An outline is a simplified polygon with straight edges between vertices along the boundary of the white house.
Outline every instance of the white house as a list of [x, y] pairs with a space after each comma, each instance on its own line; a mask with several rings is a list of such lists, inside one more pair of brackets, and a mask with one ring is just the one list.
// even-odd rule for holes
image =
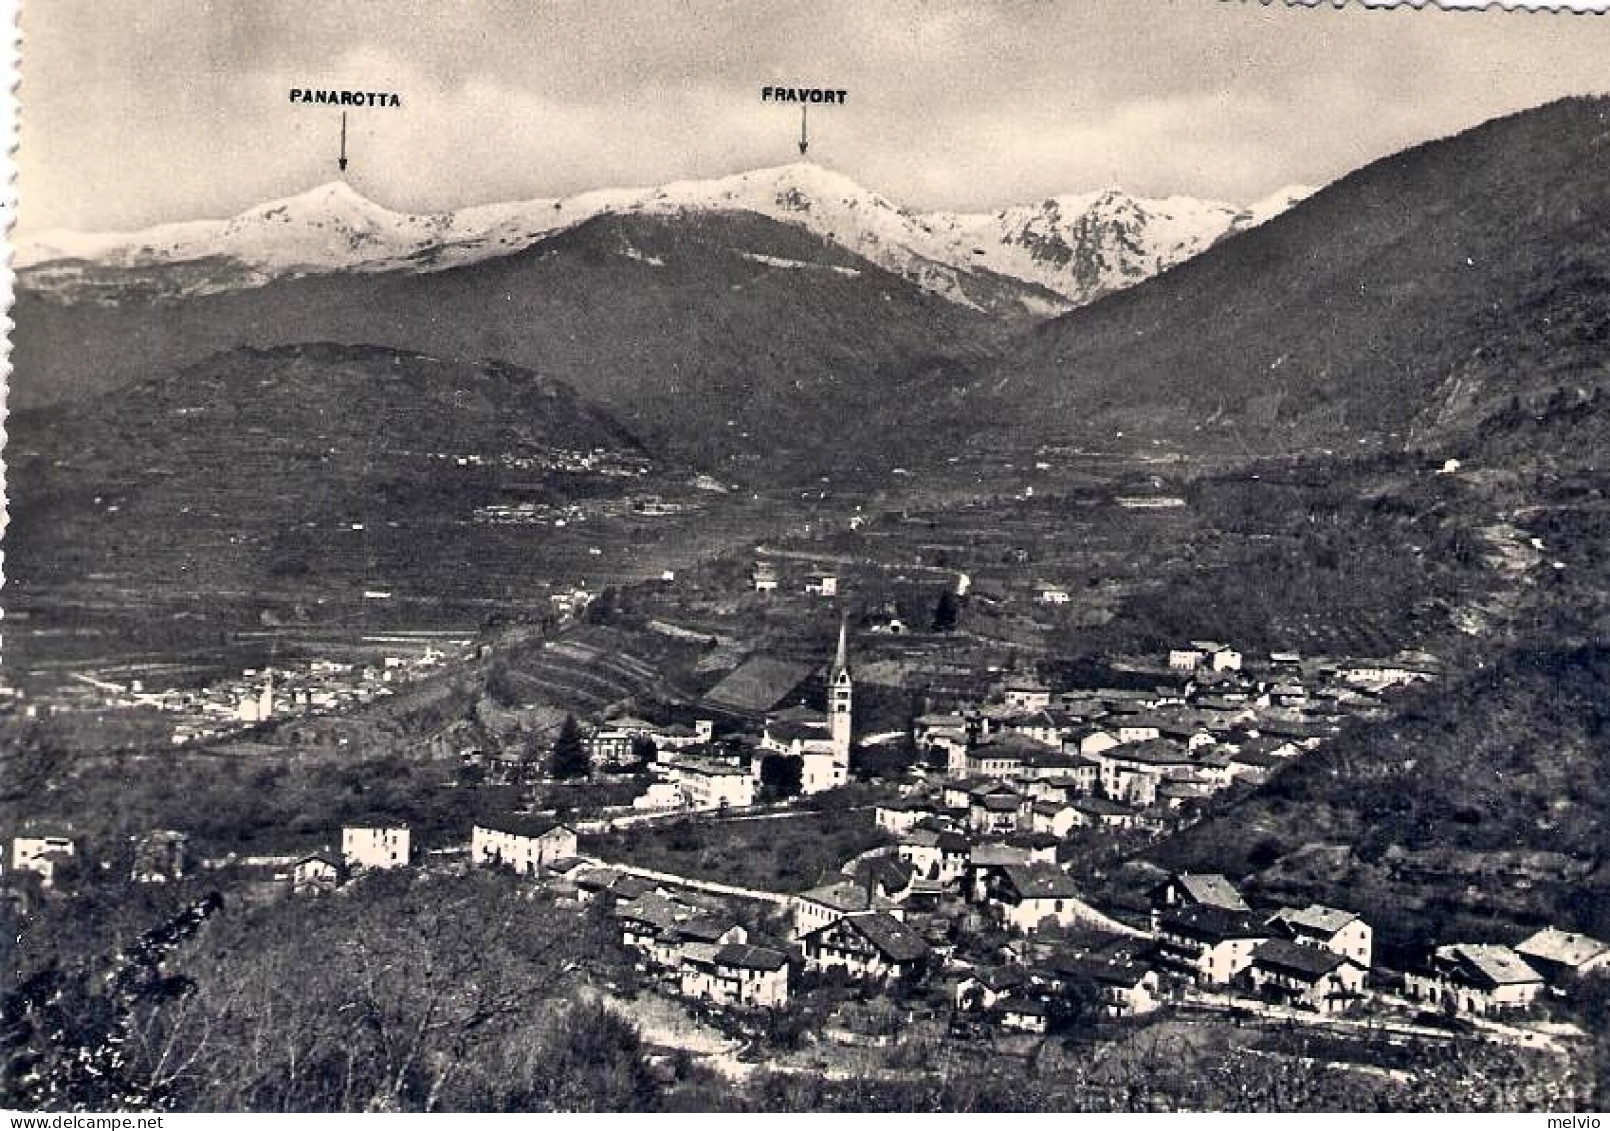
[[342, 832], [342, 858], [350, 869], [384, 869], [406, 866], [410, 860], [410, 830], [405, 826], [344, 826]]
[[76, 856], [75, 842], [69, 837], [58, 835], [30, 835], [13, 837], [11, 866], [14, 871], [26, 871], [39, 875], [45, 887], [54, 885], [61, 863]]
[[776, 567], [770, 563], [758, 562], [754, 566], [751, 577], [754, 590], [760, 593], [772, 593], [777, 591], [779, 584], [779, 575]]
[[1292, 942], [1282, 939], [1271, 939], [1258, 945], [1252, 952], [1248, 975], [1255, 992], [1284, 1004], [1306, 1006], [1323, 1013], [1342, 1011], [1363, 994], [1366, 970], [1354, 959], [1326, 948]]
[[1047, 919], [1061, 926], [1068, 926], [1088, 913], [1088, 907], [1080, 900], [1077, 885], [1065, 872], [1051, 864], [1007, 864], [990, 871], [983, 879], [984, 899], [1003, 924], [1025, 933], [1038, 931]]
[[544, 866], [554, 861], [576, 855], [577, 841], [575, 831], [553, 817], [509, 816], [478, 821], [472, 829], [471, 862], [478, 865], [506, 865], [523, 875], [535, 875]]
[[925, 941], [901, 921], [882, 911], [873, 911], [844, 917], [812, 931], [801, 938], [800, 949], [807, 967], [817, 970], [842, 969], [852, 978], [864, 980], [914, 979], [924, 973], [931, 951]]
[[[841, 739], [835, 737], [832, 723], [827, 716], [806, 717], [803, 712], [794, 712], [790, 717], [767, 719], [760, 745], [763, 750], [801, 758], [801, 793], [807, 795], [842, 786], [848, 781], [848, 758]], [[758, 759], [753, 770], [758, 779], [760, 765]]]
[[1531, 966], [1551, 980], [1565, 974], [1578, 975], [1610, 971], [1610, 945], [1584, 935], [1549, 927], [1535, 933], [1514, 947], [1515, 951]]
[[1049, 965], [1051, 970], [1064, 985], [1088, 991], [1098, 1001], [1103, 1014], [1114, 1017], [1138, 1016], [1153, 1012], [1159, 1007], [1157, 973], [1137, 957], [1139, 947], [1133, 943], [1125, 943], [1115, 948], [1105, 948], [1102, 954], [1079, 955], [1059, 954], [1052, 956]]
[[1063, 740], [1064, 751], [1090, 758], [1121, 744], [1119, 737], [1111, 731], [1098, 727], [1088, 725], [1079, 728], [1066, 735]]
[[1372, 963], [1372, 928], [1356, 913], [1314, 904], [1301, 908], [1283, 908], [1270, 917], [1268, 924], [1278, 935], [1296, 943], [1322, 948], [1351, 959], [1367, 971]]
[[634, 809], [649, 811], [677, 809], [688, 806], [688, 799], [679, 786], [672, 782], [650, 782], [644, 793], [633, 799], [632, 804]]
[[681, 990], [684, 995], [701, 997], [719, 1004], [746, 1007], [780, 1007], [787, 1004], [789, 993], [787, 956], [779, 951], [742, 942], [731, 942], [723, 944], [684, 944], [682, 949]]
[[709, 758], [687, 756], [678, 758], [669, 767], [670, 780], [686, 796], [689, 807], [696, 810], [717, 810], [732, 807], [746, 807], [754, 804], [757, 781], [748, 769]]
[[937, 801], [897, 800], [878, 804], [875, 809], [875, 826], [898, 837], [905, 834], [922, 822], [937, 817], [941, 807]]
[[1464, 944], [1440, 945], [1422, 967], [1405, 973], [1405, 994], [1412, 1000], [1425, 1002], [1434, 1007], [1448, 1007], [1458, 1012], [1484, 1015], [1524, 1008], [1536, 1000], [1544, 988], [1544, 978], [1527, 961], [1509, 947], [1493, 944]]
[[1031, 678], [1015, 677], [1007, 682], [1003, 688], [1004, 700], [1007, 706], [1027, 711], [1034, 711], [1049, 707], [1051, 700], [1051, 690], [1036, 679]]
[[844, 880], [809, 890], [793, 897], [794, 934], [797, 939], [849, 915], [876, 910], [885, 910], [902, 916], [891, 901], [875, 897], [864, 887], [852, 881]]
[[1167, 660], [1171, 669], [1181, 671], [1193, 671], [1205, 666], [1214, 671], [1241, 670], [1243, 661], [1242, 654], [1228, 645], [1212, 641], [1190, 641], [1189, 647], [1172, 649]]
[[897, 847], [897, 855], [924, 878], [946, 884], [957, 882], [965, 871], [970, 849], [969, 841], [961, 834], [947, 830], [918, 828], [910, 831]]
[[835, 597], [838, 593], [838, 578], [834, 575], [828, 574], [819, 577], [807, 583], [805, 587], [806, 594], [815, 596], [828, 597]]
[[347, 871], [342, 861], [329, 854], [318, 852], [301, 858], [292, 865], [291, 874], [292, 891], [298, 894], [317, 893], [334, 890], [347, 878]]
[[1202, 985], [1225, 985], [1250, 966], [1254, 949], [1270, 938], [1269, 929], [1255, 916], [1214, 906], [1198, 906], [1167, 912], [1160, 916], [1156, 932], [1159, 959], [1165, 966], [1186, 974]]

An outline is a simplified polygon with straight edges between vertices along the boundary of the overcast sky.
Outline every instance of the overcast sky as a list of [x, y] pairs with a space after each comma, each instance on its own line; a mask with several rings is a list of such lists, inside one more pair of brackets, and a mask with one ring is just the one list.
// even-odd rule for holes
[[846, 88], [846, 104], [813, 110], [811, 158], [912, 207], [979, 209], [1116, 184], [1145, 195], [1186, 194], [1248, 202], [1290, 183], [1321, 184], [1382, 154], [1562, 95], [1610, 89], [1610, 16], [1274, 7], [1207, 0], [782, 0], [39, 0], [23, 4], [21, 228], [129, 229], [168, 220], [221, 216], [337, 178], [339, 111], [289, 103], [293, 85], [400, 92], [403, 108], [351, 111], [349, 182], [387, 207], [416, 211], [728, 173], [797, 159], [798, 111], [760, 102], [764, 84]]

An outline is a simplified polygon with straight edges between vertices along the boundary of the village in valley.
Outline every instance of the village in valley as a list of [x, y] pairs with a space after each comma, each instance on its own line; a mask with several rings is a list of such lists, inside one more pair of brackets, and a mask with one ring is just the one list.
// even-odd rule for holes
[[132, 0], [23, 6], [21, 207], [8, 245], [0, 728], [0, 1109], [58, 1112], [873, 1112], [1530, 1111], [1573, 1129], [1610, 1101], [1610, 184], [1604, 22], [1525, 12], [1381, 14], [1381, 4], [775, 5], [572, 5], [336, 6], [293, 0], [163, 20]]
[[[11, 840], [5, 890], [16, 910], [73, 897], [75, 884], [179, 885], [249, 909], [312, 899], [333, 914], [384, 873], [448, 878], [486, 871], [564, 914], [602, 922], [624, 962], [596, 992], [655, 995], [680, 1018], [656, 1038], [743, 1072], [756, 1062], [832, 1072], [916, 1070], [898, 1051], [916, 1037], [957, 1049], [982, 1041], [1013, 1056], [1058, 1036], [1121, 1043], [1161, 1022], [1323, 1035], [1335, 1064], [1375, 1065], [1382, 1047], [1491, 1043], [1554, 1056], [1582, 1034], [1556, 1007], [1582, 978], [1610, 969], [1610, 944], [1547, 925], [1518, 937], [1391, 938], [1383, 948], [1367, 915], [1343, 904], [1270, 902], [1210, 868], [1168, 868], [1146, 861], [1147, 849], [1197, 822], [1214, 799], [1263, 786], [1329, 743], [1348, 720], [1386, 718], [1406, 690], [1436, 686], [1443, 664], [1424, 651], [1365, 657], [1245, 651], [1228, 641], [1182, 640], [1163, 653], [1127, 655], [1075, 680], [1032, 648], [1003, 648], [960, 631], [973, 613], [1014, 602], [1057, 618], [1070, 598], [1054, 583], [980, 583], [956, 570], [923, 577], [922, 600], [858, 600], [853, 580], [813, 566], [810, 555], [763, 551], [743, 574], [719, 563], [701, 572], [705, 606], [798, 623], [821, 650], [741, 648], [739, 640], [662, 621], [677, 601], [669, 578], [559, 605], [540, 623], [479, 640], [429, 641], [379, 662], [252, 671], [211, 691], [158, 695], [99, 681], [101, 711], [193, 711], [212, 702], [213, 731], [181, 723], [173, 743], [236, 739], [248, 750], [351, 752], [377, 733], [344, 722], [475, 674], [523, 686], [502, 652], [524, 654], [526, 695], [547, 662], [547, 694], [573, 687], [562, 720], [551, 708], [523, 718], [525, 741], [489, 753], [479, 725], [441, 724], [428, 749], [451, 776], [435, 789], [467, 815], [423, 830], [382, 811], [323, 830], [323, 844], [301, 851], [204, 847], [183, 827], [148, 829], [115, 852], [39, 821]], [[715, 669], [697, 696], [665, 692], [683, 680], [650, 670], [620, 643], [645, 625]], [[607, 668], [632, 680], [599, 690]], [[77, 710], [71, 696], [45, 713]]]

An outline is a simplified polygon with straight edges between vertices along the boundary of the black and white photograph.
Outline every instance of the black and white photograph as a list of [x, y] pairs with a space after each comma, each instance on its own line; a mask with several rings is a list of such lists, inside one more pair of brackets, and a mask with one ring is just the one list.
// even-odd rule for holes
[[[23, 0], [5, 36], [16, 54], [11, 165], [0, 654], [0, 1106], [15, 1127], [186, 1127], [189, 1113], [1215, 1113], [1486, 1112], [1590, 1131], [1610, 1104], [1610, 18], [1603, 6], [1076, 0]], [[79, 1113], [137, 1116], [123, 1124], [24, 1121]]]

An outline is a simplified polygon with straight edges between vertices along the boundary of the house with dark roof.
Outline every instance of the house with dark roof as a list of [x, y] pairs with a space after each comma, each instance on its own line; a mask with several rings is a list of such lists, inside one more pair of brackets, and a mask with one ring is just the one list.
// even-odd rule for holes
[[1033, 831], [1043, 833], [1058, 839], [1066, 837], [1070, 831], [1081, 823], [1079, 813], [1064, 801], [1034, 801], [1030, 809], [1030, 827]]
[[916, 872], [912, 866], [892, 852], [858, 858], [850, 868], [849, 875], [852, 881], [869, 892], [873, 897], [886, 899], [898, 903], [912, 893]]
[[1286, 759], [1266, 752], [1254, 750], [1238, 750], [1232, 755], [1228, 769], [1232, 779], [1245, 781], [1250, 784], [1261, 784], [1267, 781], [1271, 775], [1286, 763]]
[[1026, 776], [1024, 789], [1030, 796], [1040, 800], [1062, 801], [1095, 793], [1099, 784], [1100, 763], [1095, 759], [1076, 754], [1064, 754], [1061, 761], [1047, 772], [1036, 771]]
[[1325, 1013], [1339, 1012], [1358, 1000], [1364, 988], [1367, 969], [1350, 957], [1322, 947], [1297, 943], [1282, 939], [1271, 939], [1257, 945], [1252, 952], [1247, 974], [1253, 990], [1267, 999], [1288, 1005], [1304, 1006]]
[[1118, 737], [1112, 730], [1087, 723], [1074, 729], [1063, 737], [1062, 747], [1065, 752], [1078, 754], [1087, 758], [1092, 758], [1120, 744]]
[[1050, 1018], [1050, 1005], [1039, 997], [1023, 995], [1012, 995], [997, 1002], [989, 1011], [990, 1016], [1002, 1030], [1043, 1034], [1048, 1031]]
[[903, 835], [923, 822], [935, 820], [944, 809], [938, 799], [918, 800], [905, 798], [878, 803], [875, 808], [875, 823], [878, 828], [897, 836]]
[[807, 967], [819, 971], [842, 969], [853, 979], [871, 981], [915, 981], [924, 975], [931, 955], [931, 948], [914, 929], [884, 911], [870, 911], [845, 916], [809, 932], [800, 939], [800, 949]]
[[518, 874], [534, 876], [546, 865], [561, 858], [575, 856], [578, 849], [575, 831], [555, 817], [512, 815], [479, 819], [472, 829], [470, 860], [475, 865], [512, 867]]
[[1014, 791], [986, 791], [972, 796], [968, 810], [967, 825], [969, 832], [983, 837], [1015, 831], [1026, 808], [1026, 799]]
[[[587, 903], [593, 899], [611, 892], [625, 874], [618, 869], [606, 867], [583, 867], [569, 873], [569, 881], [574, 888], [578, 903]], [[569, 860], [567, 856], [560, 860]]]
[[1211, 906], [1234, 912], [1249, 912], [1249, 906], [1230, 880], [1222, 874], [1175, 872], [1148, 893], [1152, 909], [1152, 918], [1154, 930], [1160, 915], [1170, 910], [1201, 906]]
[[985, 742], [967, 749], [961, 759], [960, 766], [964, 776], [997, 779], [1017, 778], [1020, 774], [1026, 747], [1038, 746], [1029, 740], [1013, 738], [1003, 738]]
[[291, 867], [291, 890], [297, 894], [321, 893], [335, 890], [348, 879], [348, 869], [338, 854], [322, 851], [309, 854], [296, 861]]
[[1062, 842], [1061, 838], [1054, 835], [1025, 828], [1004, 837], [1001, 843], [1010, 848], [1021, 849], [1026, 853], [1029, 863], [1055, 864], [1058, 851]]
[[1081, 827], [1095, 827], [1119, 829], [1133, 829], [1139, 825], [1139, 816], [1133, 808], [1119, 802], [1102, 797], [1084, 797], [1071, 800], [1067, 805], [1077, 816], [1074, 823]]
[[1226, 985], [1248, 968], [1254, 948], [1270, 938], [1270, 931], [1259, 916], [1212, 906], [1196, 906], [1171, 910], [1160, 914], [1156, 927], [1157, 959], [1160, 967], [1185, 975], [1202, 985]]
[[688, 947], [717, 947], [731, 943], [747, 942], [747, 931], [729, 917], [655, 891], [645, 893], [634, 899], [617, 901], [612, 912], [621, 928], [623, 944], [643, 952], [653, 967], [675, 973], [681, 970], [684, 954]]
[[1535, 933], [1514, 947], [1515, 951], [1531, 966], [1551, 981], [1557, 981], [1564, 976], [1600, 973], [1610, 970], [1610, 944], [1584, 935], [1549, 927]]
[[1357, 913], [1311, 903], [1303, 908], [1282, 908], [1269, 918], [1269, 925], [1277, 936], [1297, 943], [1326, 949], [1351, 959], [1367, 970], [1372, 965], [1373, 943], [1373, 929]]
[[1059, 748], [1065, 736], [1072, 733], [1079, 728], [1081, 721], [1079, 717], [1057, 708], [1047, 708], [1022, 714], [1003, 720], [1000, 727], [1004, 733], [1022, 740], [1031, 741], [1048, 747]]
[[1057, 953], [1048, 960], [1047, 968], [1063, 995], [1095, 1003], [1102, 1014], [1112, 1017], [1138, 1016], [1155, 1011], [1159, 1007], [1157, 975], [1142, 944], [1127, 940], [1088, 954]]
[[696, 810], [718, 810], [735, 807], [742, 808], [754, 804], [759, 778], [746, 767], [718, 758], [679, 755], [666, 767], [670, 781], [680, 790], [688, 808]]
[[965, 871], [971, 847], [966, 837], [954, 831], [932, 828], [916, 828], [908, 832], [897, 847], [897, 855], [909, 864], [921, 878], [949, 885], [959, 880]]
[[1053, 864], [1037, 863], [1014, 864], [992, 869], [983, 878], [983, 898], [988, 910], [1005, 925], [1025, 933], [1040, 930], [1047, 920], [1065, 927], [1082, 917], [1087, 907], [1080, 899], [1077, 885], [1067, 874]]
[[1006, 680], [1003, 685], [1003, 699], [1007, 706], [1026, 711], [1036, 711], [1050, 706], [1051, 698], [1051, 689], [1033, 676], [1015, 676]]
[[1155, 802], [1157, 785], [1163, 778], [1195, 769], [1195, 756], [1182, 745], [1155, 737], [1122, 745], [1096, 755], [1100, 765], [1101, 790], [1107, 798], [1144, 806]]
[[794, 937], [801, 937], [846, 916], [876, 910], [892, 911], [899, 914], [893, 901], [875, 893], [852, 879], [843, 879], [793, 896]]
[[952, 987], [953, 1008], [961, 1012], [970, 1012], [990, 1009], [1007, 996], [1024, 989], [1029, 981], [1028, 973], [1020, 966], [1009, 965], [971, 970], [958, 978]]
[[687, 943], [682, 947], [678, 986], [684, 996], [703, 998], [719, 1005], [746, 1008], [774, 1008], [786, 1005], [789, 997], [788, 959], [781, 951], [744, 942], [729, 942], [723, 944]]
[[1025, 849], [1000, 843], [977, 843], [970, 850], [962, 883], [962, 892], [969, 901], [980, 904], [986, 900], [990, 884], [996, 881], [1002, 869], [1009, 865], [1025, 865], [1030, 863], [1030, 853]]
[[1486, 1015], [1522, 1009], [1534, 1003], [1544, 988], [1544, 977], [1512, 948], [1495, 944], [1460, 943], [1440, 946], [1421, 964], [1405, 973], [1405, 995], [1412, 1000], [1424, 1002], [1435, 1008], [1449, 1008], [1457, 1012]]

